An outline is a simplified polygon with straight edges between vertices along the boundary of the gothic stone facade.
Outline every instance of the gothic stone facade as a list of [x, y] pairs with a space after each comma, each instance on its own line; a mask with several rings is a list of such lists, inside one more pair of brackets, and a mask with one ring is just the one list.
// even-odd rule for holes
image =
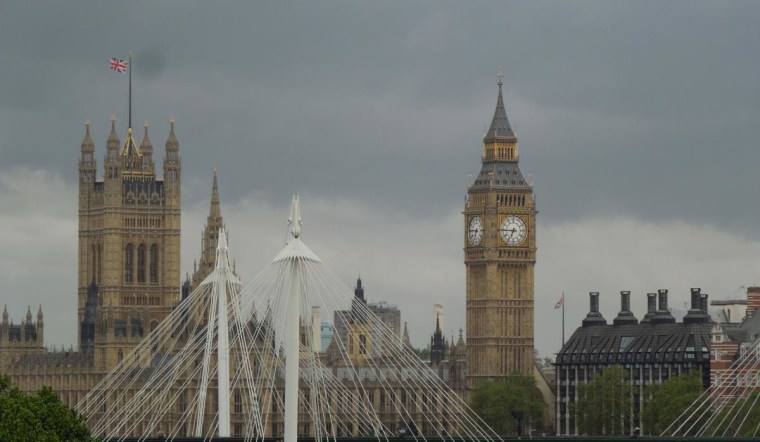
[[534, 267], [536, 260], [536, 209], [532, 185], [525, 179], [520, 169], [517, 137], [508, 120], [502, 95], [502, 82], [500, 79], [496, 110], [490, 127], [484, 139], [481, 172], [469, 188], [464, 213], [465, 220], [464, 248], [466, 271], [466, 309], [468, 388], [474, 388], [482, 380], [503, 377], [514, 370], [528, 375], [533, 373], [534, 323]]

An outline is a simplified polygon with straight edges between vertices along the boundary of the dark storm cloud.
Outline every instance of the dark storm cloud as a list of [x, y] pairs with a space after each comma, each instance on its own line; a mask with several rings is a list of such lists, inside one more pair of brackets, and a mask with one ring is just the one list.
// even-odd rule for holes
[[[113, 113], [122, 139], [127, 128], [127, 76], [107, 70], [107, 60], [134, 51], [134, 126], [148, 122], [159, 162], [170, 118], [176, 116], [183, 163], [183, 199], [187, 208], [206, 204], [212, 167], [219, 168], [225, 207], [244, 204], [251, 195], [276, 206], [296, 190], [319, 200], [352, 200], [421, 224], [451, 218], [452, 207], [461, 207], [469, 173], [478, 173], [482, 135], [495, 107], [497, 67], [504, 66], [506, 110], [519, 135], [522, 170], [533, 173], [542, 226], [556, 227], [590, 218], [625, 217], [656, 225], [683, 222], [722, 229], [757, 240], [755, 224], [760, 208], [755, 202], [760, 176], [754, 172], [760, 157], [754, 130], [760, 118], [759, 4], [752, 2], [641, 1], [633, 2], [287, 2], [77, 2], [2, 2], [0, 13], [0, 173], [21, 166], [63, 177], [62, 187], [76, 187], [76, 159], [86, 119], [92, 119], [92, 133], [101, 162]], [[449, 247], [461, 264], [459, 235]], [[553, 251], [541, 245], [545, 263]], [[417, 240], [423, 243], [437, 240], [424, 235]]]
[[[750, 3], [675, 2], [455, 3], [426, 2], [258, 4], [226, 3], [222, 6], [183, 2], [111, 4], [95, 2], [62, 6], [57, 3], [7, 4], [0, 22], [4, 59], [1, 79], [3, 146], [16, 160], [30, 164], [45, 161], [73, 180], [71, 158], [82, 135], [82, 120], [91, 117], [96, 141], [101, 150], [111, 112], [122, 121], [126, 118], [125, 79], [104, 69], [107, 58], [135, 50], [135, 120], [151, 120], [154, 144], [165, 137], [167, 118], [176, 116], [189, 176], [207, 172], [215, 164], [233, 179], [227, 196], [238, 199], [253, 188], [279, 200], [298, 186], [322, 194], [365, 195], [381, 204], [432, 215], [465, 192], [467, 173], [477, 173], [480, 139], [495, 102], [494, 72], [499, 65], [505, 66], [507, 109], [520, 134], [524, 168], [533, 171], [544, 215], [552, 220], [598, 212], [628, 213], [657, 218], [697, 217], [714, 222], [740, 200], [751, 200], [751, 189], [759, 183], [751, 165], [760, 160], [751, 140], [758, 111], [757, 5]], [[745, 229], [759, 213], [750, 208], [729, 222]], [[29, 146], [54, 146], [43, 155], [33, 155]], [[714, 201], [714, 210], [704, 211], [704, 200]], [[33, 125], [19, 120], [38, 119]]]

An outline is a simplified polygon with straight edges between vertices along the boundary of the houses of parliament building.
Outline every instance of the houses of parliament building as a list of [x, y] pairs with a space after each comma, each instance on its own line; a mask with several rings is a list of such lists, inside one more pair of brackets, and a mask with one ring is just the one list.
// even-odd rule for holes
[[78, 288], [78, 351], [49, 351], [44, 345], [44, 320], [41, 306], [34, 322], [30, 309], [18, 326], [9, 321], [8, 311], [4, 309], [0, 331], [0, 373], [8, 375], [22, 391], [33, 392], [46, 385], [52, 386], [66, 404], [73, 406], [112, 369], [171, 312], [185, 294], [212, 270], [218, 230], [222, 225], [216, 174], [213, 183], [211, 205], [203, 239], [201, 258], [194, 275], [180, 285], [181, 158], [173, 120], [171, 120], [162, 164], [163, 180], [158, 179], [153, 145], [148, 134], [147, 122], [139, 146], [130, 127], [122, 144], [116, 131], [116, 120], [112, 118], [106, 149], [102, 179], [98, 178], [95, 145], [90, 134], [90, 122], [86, 123], [79, 159]]
[[[35, 319], [30, 309], [18, 325], [11, 323], [5, 310], [0, 327], [0, 374], [6, 374], [21, 391], [33, 392], [49, 384], [67, 405], [74, 406], [171, 312], [213, 270], [219, 228], [223, 226], [216, 173], [213, 182], [209, 213], [203, 235], [200, 260], [193, 275], [181, 283], [180, 271], [181, 182], [182, 168], [175, 122], [171, 120], [163, 156], [161, 180], [159, 176], [147, 122], [139, 145], [130, 126], [122, 143], [113, 117], [101, 175], [98, 170], [95, 148], [87, 121], [79, 158], [78, 227], [78, 350], [51, 351], [44, 346], [44, 319], [41, 307]], [[467, 346], [460, 335], [459, 343], [447, 342], [437, 328], [432, 343], [431, 367], [454, 389], [462, 392], [475, 387], [482, 380], [498, 378], [515, 371], [533, 375], [533, 269], [536, 258], [536, 212], [532, 186], [520, 172], [517, 139], [507, 117], [500, 78], [495, 114], [483, 141], [481, 172], [469, 188], [464, 213], [464, 260], [466, 268]]]

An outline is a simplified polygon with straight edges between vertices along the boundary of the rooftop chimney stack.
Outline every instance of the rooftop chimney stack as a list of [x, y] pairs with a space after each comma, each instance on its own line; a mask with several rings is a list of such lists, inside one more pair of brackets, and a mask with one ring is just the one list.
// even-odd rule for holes
[[747, 305], [746, 316], [751, 317], [760, 307], [760, 287], [754, 286], [752, 287], [747, 287]]
[[642, 319], [641, 323], [649, 323], [656, 313], [657, 303], [656, 296], [657, 298], [657, 293], [647, 293], [647, 312]]
[[599, 311], [599, 292], [589, 292], [590, 302], [590, 310], [586, 317], [582, 322], [583, 327], [598, 325], [606, 325], [607, 323]]
[[674, 323], [675, 319], [670, 312], [668, 308], [668, 289], [658, 289], [658, 295], [659, 307], [652, 319], [652, 323], [656, 324], [667, 323]]
[[705, 323], [709, 318], [706, 313], [703, 303], [706, 302], [706, 294], [701, 294], [701, 288], [691, 288], [691, 308], [683, 320], [684, 323]]
[[621, 301], [621, 310], [613, 321], [613, 325], [622, 325], [637, 324], [638, 322], [634, 315], [630, 310], [630, 291], [620, 291]]

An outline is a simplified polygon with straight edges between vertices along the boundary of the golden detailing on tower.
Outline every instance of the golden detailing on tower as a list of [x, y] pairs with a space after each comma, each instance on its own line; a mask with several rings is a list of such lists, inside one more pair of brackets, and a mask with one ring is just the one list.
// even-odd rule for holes
[[474, 388], [482, 380], [502, 377], [515, 370], [528, 375], [533, 373], [534, 303], [534, 269], [536, 253], [536, 211], [532, 185], [526, 181], [519, 167], [519, 154], [517, 137], [508, 120], [502, 93], [503, 75], [499, 74], [497, 104], [490, 127], [484, 138], [481, 172], [469, 188], [464, 213], [464, 247], [467, 278], [466, 288], [468, 388]]

